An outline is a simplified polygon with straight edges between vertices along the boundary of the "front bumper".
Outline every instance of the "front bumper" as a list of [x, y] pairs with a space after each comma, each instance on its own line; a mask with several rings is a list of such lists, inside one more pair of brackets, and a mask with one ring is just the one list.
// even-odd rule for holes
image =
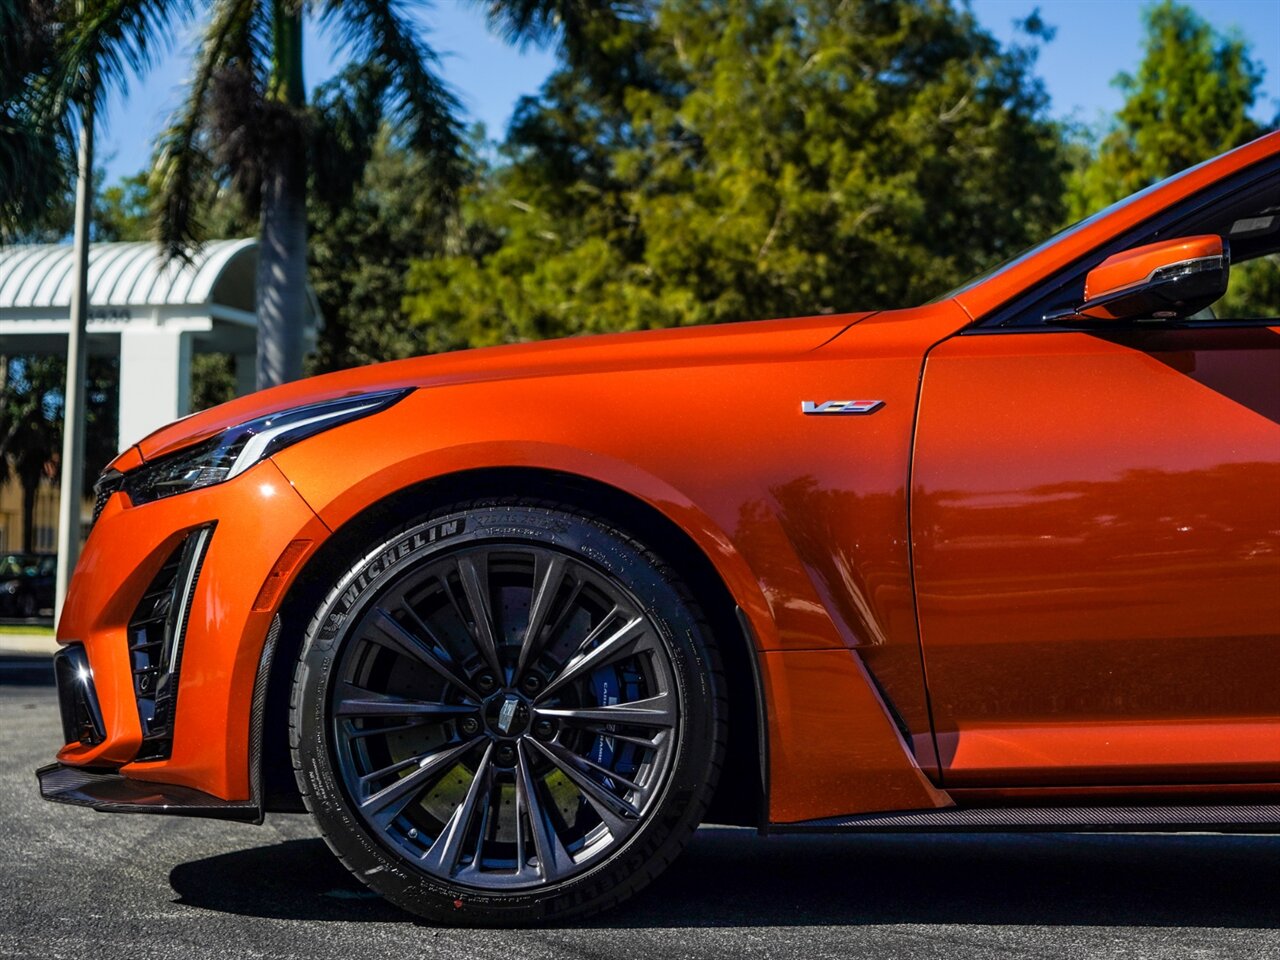
[[[111, 496], [94, 526], [72, 580], [58, 630], [58, 640], [69, 651], [81, 650], [74, 674], [88, 674], [88, 683], [68, 686], [69, 710], [78, 691], [92, 690], [97, 720], [87, 728], [75, 711], [56, 767], [41, 770], [42, 792], [47, 798], [113, 810], [176, 812], [183, 806], [206, 816], [237, 816], [236, 805], [256, 803], [252, 726], [256, 691], [261, 701], [270, 665], [268, 631], [283, 595], [278, 560], [290, 556], [289, 575], [300, 568], [330, 533], [269, 459], [227, 483], [133, 507], [122, 493]], [[155, 583], [164, 580], [165, 568], [200, 531], [209, 531], [200, 544], [200, 561], [184, 568], [193, 571], [188, 592], [178, 591], [183, 603], [168, 620], [154, 610]], [[170, 690], [159, 686], [165, 676], [172, 678]]]

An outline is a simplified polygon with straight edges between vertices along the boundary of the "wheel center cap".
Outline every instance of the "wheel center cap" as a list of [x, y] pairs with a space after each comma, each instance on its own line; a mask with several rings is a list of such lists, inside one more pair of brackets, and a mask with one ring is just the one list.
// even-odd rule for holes
[[530, 710], [526, 701], [515, 693], [503, 692], [490, 699], [486, 706], [485, 713], [486, 722], [492, 733], [500, 737], [509, 738], [519, 736], [526, 732], [530, 718]]
[[498, 724], [499, 730], [504, 733], [510, 733], [512, 725], [514, 722], [517, 709], [519, 705], [519, 701], [513, 697], [509, 697], [503, 701], [499, 711]]

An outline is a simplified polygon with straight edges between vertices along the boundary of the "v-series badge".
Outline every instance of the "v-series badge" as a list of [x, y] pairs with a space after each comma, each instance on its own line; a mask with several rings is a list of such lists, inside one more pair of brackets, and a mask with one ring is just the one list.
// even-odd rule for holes
[[802, 401], [801, 406], [802, 413], [806, 415], [832, 415], [869, 414], [877, 410], [885, 404], [883, 400], [828, 400], [820, 403], [812, 401]]

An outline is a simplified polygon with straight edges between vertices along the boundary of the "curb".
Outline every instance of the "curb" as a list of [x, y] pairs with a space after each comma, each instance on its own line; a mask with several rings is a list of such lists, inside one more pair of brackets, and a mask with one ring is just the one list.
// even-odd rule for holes
[[0, 658], [37, 658], [42, 657], [51, 658], [60, 648], [52, 634], [0, 634]]

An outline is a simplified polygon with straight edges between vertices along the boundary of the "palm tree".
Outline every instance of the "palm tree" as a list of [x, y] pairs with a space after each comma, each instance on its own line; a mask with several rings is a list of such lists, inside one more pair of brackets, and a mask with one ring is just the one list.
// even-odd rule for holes
[[[157, 233], [170, 255], [180, 257], [202, 238], [199, 213], [209, 182], [229, 182], [261, 219], [256, 312], [259, 324], [258, 387], [270, 386], [301, 375], [306, 277], [306, 208], [309, 173], [322, 190], [342, 188], [369, 153], [381, 120], [390, 120], [407, 145], [432, 159], [432, 173], [448, 184], [460, 178], [462, 146], [456, 102], [436, 72], [439, 60], [393, 0], [212, 0], [185, 102], [163, 139], [155, 172], [158, 182]], [[75, 101], [77, 77], [96, 74], [104, 85], [123, 82], [127, 68], [139, 72], [149, 65], [155, 41], [173, 34], [192, 12], [190, 0], [83, 0], [63, 45], [58, 90], [52, 107]], [[619, 15], [634, 5], [606, 0], [486, 0], [489, 22], [517, 42], [544, 42], [557, 32], [570, 52], [585, 23]], [[353, 58], [340, 86], [350, 98], [351, 110], [310, 111], [303, 82], [303, 21], [311, 15], [350, 50]]]
[[[306, 196], [310, 148], [317, 135], [303, 85], [303, 17], [309, 13], [338, 33], [370, 76], [382, 77], [376, 108], [400, 123], [411, 145], [440, 156], [450, 167], [460, 151], [454, 101], [434, 71], [435, 54], [422, 43], [394, 0], [327, 0], [308, 4], [299, 0], [215, 0], [210, 5], [185, 102], [162, 139], [155, 174], [158, 183], [157, 234], [170, 256], [182, 257], [201, 240], [200, 203], [211, 177], [231, 182], [260, 218], [258, 292], [259, 344], [257, 380], [261, 388], [301, 375], [306, 276]], [[76, 78], [96, 72], [102, 87], [122, 83], [128, 70], [140, 72], [150, 65], [155, 46], [183, 25], [193, 12], [189, 0], [86, 0], [69, 25], [61, 53], [59, 90], [49, 101], [51, 113], [76, 100]]]
[[53, 68], [57, 0], [0, 0], [0, 239], [26, 236], [44, 226], [51, 209], [63, 196], [70, 171], [72, 148], [65, 125], [41, 117], [34, 94], [40, 81]]

